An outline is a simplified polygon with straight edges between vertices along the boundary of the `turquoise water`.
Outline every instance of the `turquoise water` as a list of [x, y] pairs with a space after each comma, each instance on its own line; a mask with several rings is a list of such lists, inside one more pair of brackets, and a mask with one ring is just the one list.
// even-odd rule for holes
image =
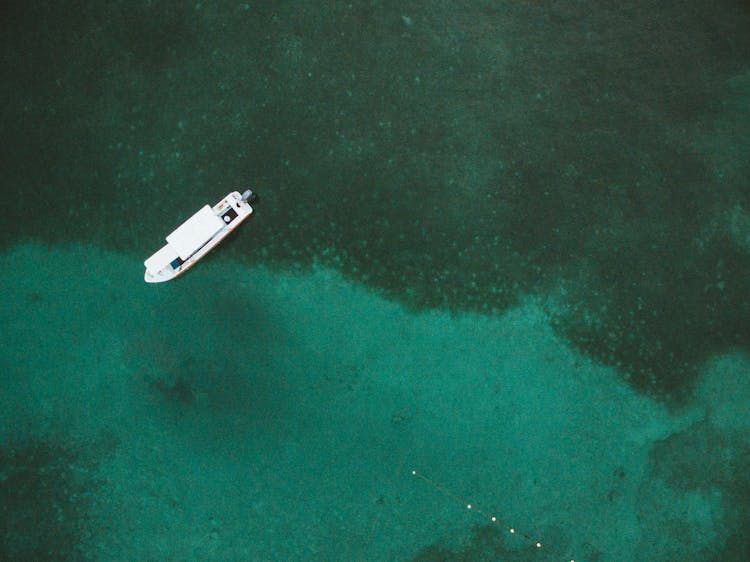
[[[750, 558], [750, 299], [750, 10], [741, 2], [695, 2], [689, 10], [646, 1], [615, 7], [545, 0], [533, 3], [471, 2], [316, 4], [136, 2], [12, 3], [0, 9], [3, 49], [3, 227], [0, 237], [0, 558], [12, 560], [672, 561], [743, 561]], [[258, 191], [256, 213], [193, 270], [168, 284], [145, 285], [142, 263], [181, 221], [234, 189]]]

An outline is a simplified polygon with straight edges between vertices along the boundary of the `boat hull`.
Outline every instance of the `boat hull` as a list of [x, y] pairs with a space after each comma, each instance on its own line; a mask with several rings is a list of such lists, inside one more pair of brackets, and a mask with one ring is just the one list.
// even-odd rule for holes
[[211, 229], [212, 218], [207, 205], [167, 237], [167, 244], [144, 262], [146, 269], [143, 279], [148, 283], [159, 283], [171, 280], [186, 272], [216, 246], [253, 213], [253, 207], [236, 191], [230, 193], [209, 210], [222, 221]]

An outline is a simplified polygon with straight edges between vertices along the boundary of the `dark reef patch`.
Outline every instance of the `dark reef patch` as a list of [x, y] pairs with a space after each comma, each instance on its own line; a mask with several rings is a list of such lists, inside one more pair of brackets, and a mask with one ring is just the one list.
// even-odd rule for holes
[[[640, 518], [647, 531], [642, 539], [650, 548], [662, 541], [672, 549], [670, 559], [744, 562], [750, 553], [750, 534], [747, 524], [750, 514], [750, 448], [741, 434], [717, 430], [709, 422], [699, 421], [690, 427], [656, 443], [650, 455], [651, 472], [645, 489], [640, 490]], [[655, 482], [663, 482], [669, 487], [691, 499], [694, 505], [687, 509], [684, 519], [662, 522], [658, 525], [645, 524], [663, 517], [658, 496], [650, 487]], [[702, 520], [711, 533], [717, 535], [708, 542], [721, 545], [718, 550], [702, 548], [692, 542], [701, 531], [696, 522]], [[667, 536], [656, 536], [649, 529], [661, 529], [660, 533]], [[708, 516], [703, 510], [717, 510]]]
[[31, 438], [23, 441], [13, 441], [0, 448], [0, 558], [4, 560], [40, 560], [59, 561], [82, 560], [86, 558], [82, 548], [84, 540], [91, 535], [88, 527], [91, 496], [98, 485], [92, 475], [94, 466], [80, 447], [56, 440]]

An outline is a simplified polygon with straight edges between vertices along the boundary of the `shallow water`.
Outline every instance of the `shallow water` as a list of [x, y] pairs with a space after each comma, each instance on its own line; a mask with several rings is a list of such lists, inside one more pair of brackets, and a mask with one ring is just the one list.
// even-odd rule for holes
[[[73, 10], [46, 1], [3, 8], [3, 124], [10, 143], [2, 153], [4, 223], [0, 261], [0, 389], [0, 554], [9, 559], [116, 560], [745, 560], [748, 550], [750, 417], [749, 286], [750, 11], [741, 2], [698, 3], [688, 12], [648, 1], [611, 9], [572, 2], [376, 3], [325, 8], [310, 4], [266, 7], [240, 3], [82, 2]], [[146, 286], [141, 265], [170, 231], [202, 205], [249, 186], [260, 194], [254, 216], [186, 275], [166, 285]]]

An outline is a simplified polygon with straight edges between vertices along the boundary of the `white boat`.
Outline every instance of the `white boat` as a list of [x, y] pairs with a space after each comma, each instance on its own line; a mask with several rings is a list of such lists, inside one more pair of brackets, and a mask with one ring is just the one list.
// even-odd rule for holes
[[187, 271], [252, 214], [253, 209], [250, 204], [256, 196], [249, 189], [241, 195], [236, 191], [230, 193], [212, 207], [207, 204], [166, 237], [167, 244], [143, 262], [146, 268], [144, 278], [147, 283], [157, 283], [170, 280]]

